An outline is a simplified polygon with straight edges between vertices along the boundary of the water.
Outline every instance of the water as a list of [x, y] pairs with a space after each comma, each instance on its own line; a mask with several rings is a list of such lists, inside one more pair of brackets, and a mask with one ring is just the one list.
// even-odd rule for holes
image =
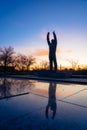
[[5, 78], [1, 78], [0, 81], [0, 130], [49, 130], [79, 130], [87, 130], [87, 85], [82, 85], [68, 84], [53, 82], [41, 82], [33, 80], [24, 80]]

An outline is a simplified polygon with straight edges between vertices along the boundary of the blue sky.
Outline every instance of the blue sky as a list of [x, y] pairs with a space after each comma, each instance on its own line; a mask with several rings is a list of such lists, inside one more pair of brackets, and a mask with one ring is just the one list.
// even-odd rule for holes
[[[47, 54], [48, 50], [48, 48], [46, 40], [46, 34], [49, 30], [52, 34], [53, 29], [56, 32], [58, 40], [58, 45], [57, 49], [60, 51], [57, 51], [57, 57], [59, 64], [67, 65], [67, 59], [79, 60], [79, 64], [87, 64], [87, 58], [86, 60], [87, 50], [87, 1], [85, 0], [0, 0], [0, 47], [8, 46], [12, 46], [17, 53], [20, 53], [28, 55], [32, 54], [37, 57], [42, 59], [42, 57], [47, 59], [48, 58]], [[40, 54], [41, 51], [41, 56]]]

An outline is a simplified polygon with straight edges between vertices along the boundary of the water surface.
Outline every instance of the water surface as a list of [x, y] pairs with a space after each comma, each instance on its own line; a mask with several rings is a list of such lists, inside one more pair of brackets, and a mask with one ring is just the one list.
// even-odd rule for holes
[[82, 85], [68, 84], [53, 82], [43, 82], [32, 80], [23, 80], [7, 78], [1, 78], [0, 81], [0, 130], [4, 129], [9, 130], [20, 130], [18, 129], [27, 130], [49, 130], [47, 129], [55, 130], [59, 130], [57, 129], [64, 130], [62, 129], [71, 130], [78, 130], [76, 129], [83, 130], [87, 130], [87, 85]]

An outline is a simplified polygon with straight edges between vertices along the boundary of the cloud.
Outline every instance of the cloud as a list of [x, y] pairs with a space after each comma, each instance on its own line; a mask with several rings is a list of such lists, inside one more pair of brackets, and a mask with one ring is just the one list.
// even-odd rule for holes
[[67, 50], [57, 49], [57, 53], [72, 53], [74, 51], [70, 50]]
[[[48, 56], [49, 52], [49, 50], [47, 49], [36, 49], [34, 53], [35, 56]], [[62, 53], [72, 53], [72, 50], [63, 50], [57, 49], [56, 53], [57, 51], [57, 54]]]
[[49, 52], [47, 51], [49, 50], [43, 49], [37, 49], [34, 54], [34, 55], [39, 56], [47, 56]]
[[56, 52], [59, 53], [61, 53], [63, 51], [59, 49], [58, 48]]
[[72, 53], [74, 51], [70, 50], [65, 50], [66, 53]]

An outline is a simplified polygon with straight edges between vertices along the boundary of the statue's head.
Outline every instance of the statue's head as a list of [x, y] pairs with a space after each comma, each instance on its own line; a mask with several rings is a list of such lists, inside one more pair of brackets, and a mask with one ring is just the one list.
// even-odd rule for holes
[[51, 43], [54, 44], [55, 40], [53, 39], [52, 38]]

